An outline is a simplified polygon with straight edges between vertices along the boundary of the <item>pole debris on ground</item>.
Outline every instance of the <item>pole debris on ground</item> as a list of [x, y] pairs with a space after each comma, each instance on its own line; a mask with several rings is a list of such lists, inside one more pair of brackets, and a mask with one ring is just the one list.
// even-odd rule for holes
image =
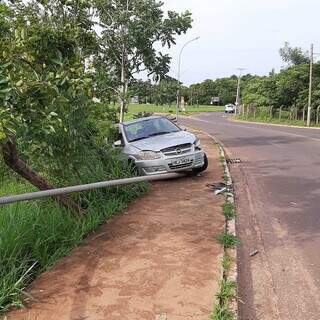
[[207, 184], [206, 186], [211, 189], [214, 193], [216, 195], [217, 195], [228, 192], [232, 192], [233, 190], [232, 186], [224, 183], [216, 183], [212, 184]]

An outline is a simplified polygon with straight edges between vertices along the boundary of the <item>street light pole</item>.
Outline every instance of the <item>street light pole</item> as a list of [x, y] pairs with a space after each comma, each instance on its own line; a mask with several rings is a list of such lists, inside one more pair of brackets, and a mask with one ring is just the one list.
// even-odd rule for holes
[[244, 68], [238, 68], [239, 72], [237, 88], [236, 102], [235, 115], [237, 114], [237, 109], [240, 104], [241, 97], [240, 92], [241, 79], [242, 75], [242, 71], [246, 69]]
[[181, 58], [183, 51], [187, 45], [194, 41], [198, 40], [200, 38], [199, 36], [186, 42], [181, 49], [179, 54], [178, 67], [178, 86], [177, 95], [176, 112], [176, 119], [178, 123], [178, 117], [180, 106], [180, 87], [181, 69]]
[[311, 116], [312, 98], [312, 90], [313, 72], [313, 63], [314, 55], [313, 48], [313, 44], [311, 44], [310, 55], [310, 70], [309, 87], [309, 93], [308, 104], [307, 121], [307, 126], [310, 127], [311, 123]]

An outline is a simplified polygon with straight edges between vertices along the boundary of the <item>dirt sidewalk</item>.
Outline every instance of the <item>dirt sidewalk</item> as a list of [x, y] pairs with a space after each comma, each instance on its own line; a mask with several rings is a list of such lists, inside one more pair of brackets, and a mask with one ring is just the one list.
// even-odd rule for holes
[[223, 202], [223, 197], [214, 196], [206, 187], [207, 183], [218, 182], [222, 180], [223, 170], [219, 163], [219, 151], [208, 136], [198, 133], [209, 159], [209, 170], [200, 177], [189, 177], [171, 181], [153, 182], [150, 192], [132, 203], [124, 212], [101, 227], [80, 246], [48, 272], [39, 277], [28, 290], [35, 300], [24, 309], [12, 312], [7, 315], [9, 319], [48, 320], [127, 320], [180, 320], [185, 319], [208, 320], [212, 308], [220, 277], [220, 258], [223, 252], [216, 240], [218, 234], [223, 230], [224, 224], [220, 206]]

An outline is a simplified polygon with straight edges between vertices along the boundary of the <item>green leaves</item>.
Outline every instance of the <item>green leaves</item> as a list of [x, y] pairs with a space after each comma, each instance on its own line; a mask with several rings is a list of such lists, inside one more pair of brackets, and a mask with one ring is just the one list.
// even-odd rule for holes
[[284, 45], [279, 51], [281, 57], [284, 62], [288, 63], [289, 66], [296, 65], [306, 64], [310, 62], [309, 61], [308, 53], [303, 51], [301, 48], [297, 47], [290, 47], [289, 43], [285, 41]]
[[170, 57], [155, 50], [155, 45], [158, 41], [164, 46], [170, 46], [175, 43], [175, 37], [187, 31], [191, 26], [191, 13], [187, 12], [180, 14], [171, 11], [167, 13], [167, 18], [162, 9], [162, 3], [155, 0], [142, 0], [129, 2], [121, 0], [95, 1], [101, 23], [102, 31], [101, 46], [107, 50], [104, 50], [105, 60], [110, 62], [109, 72], [112, 73], [116, 72], [115, 76], [119, 85], [121, 85], [120, 70], [123, 64], [129, 81], [134, 78], [134, 74], [145, 68], [149, 75], [153, 75], [158, 79], [169, 72]]

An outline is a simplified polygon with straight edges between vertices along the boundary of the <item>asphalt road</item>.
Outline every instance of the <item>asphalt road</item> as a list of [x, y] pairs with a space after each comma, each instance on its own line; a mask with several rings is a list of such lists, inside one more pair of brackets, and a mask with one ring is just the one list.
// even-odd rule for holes
[[[188, 119], [184, 118], [181, 122], [186, 125], [203, 130], [213, 135], [223, 143], [229, 157], [241, 158], [242, 163], [230, 166], [234, 180], [238, 210], [237, 217], [237, 232], [241, 239], [239, 250], [239, 295], [242, 300], [239, 304], [240, 319], [245, 320], [267, 319], [296, 320], [320, 320], [320, 130], [293, 128], [233, 122], [220, 113], [203, 113]], [[256, 250], [260, 252], [251, 258], [250, 253]]]

